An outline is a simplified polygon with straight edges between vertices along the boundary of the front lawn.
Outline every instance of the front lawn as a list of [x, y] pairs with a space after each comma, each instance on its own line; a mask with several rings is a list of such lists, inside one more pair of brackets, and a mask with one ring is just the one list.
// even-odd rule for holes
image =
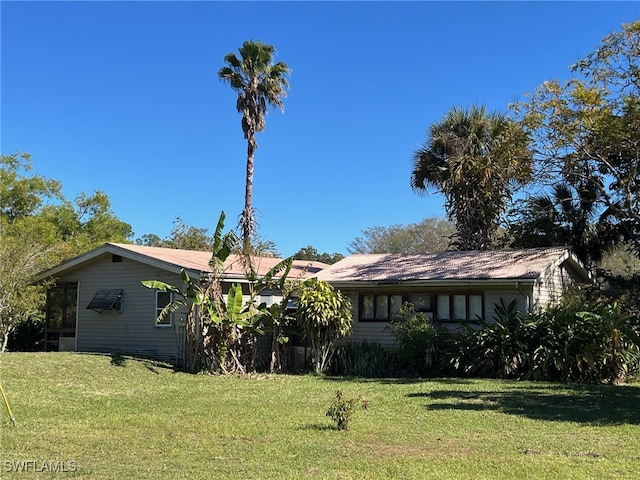
[[[156, 362], [101, 355], [62, 353], [7, 353], [0, 355], [2, 382], [18, 425], [13, 428], [3, 401], [1, 406], [0, 477], [42, 478], [57, 477], [104, 479], [303, 479], [413, 479], [640, 479], [640, 385], [574, 385], [486, 380], [439, 379], [435, 380], [357, 379], [286, 375], [243, 377], [226, 377], [178, 373]], [[348, 431], [338, 431], [325, 413], [338, 388], [348, 397], [362, 396], [368, 399], [369, 409], [356, 412]]]

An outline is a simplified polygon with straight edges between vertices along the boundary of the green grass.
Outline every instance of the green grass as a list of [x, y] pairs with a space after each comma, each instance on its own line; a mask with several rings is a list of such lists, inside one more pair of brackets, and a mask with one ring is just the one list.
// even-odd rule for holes
[[[246, 479], [380, 479], [591, 479], [640, 478], [640, 385], [564, 385], [543, 383], [448, 379], [431, 380], [345, 379], [285, 375], [244, 377], [224, 377], [178, 373], [163, 365], [148, 361], [99, 355], [60, 353], [8, 353], [0, 356], [2, 382], [18, 425], [14, 429], [3, 404], [0, 413], [0, 478], [4, 478], [179, 479], [241, 478]], [[363, 396], [369, 400], [370, 409], [356, 412], [348, 431], [338, 431], [325, 413], [338, 388], [348, 397]], [[50, 465], [76, 466], [76, 472], [36, 472], [32, 464], [26, 472], [14, 472], [19, 461]]]

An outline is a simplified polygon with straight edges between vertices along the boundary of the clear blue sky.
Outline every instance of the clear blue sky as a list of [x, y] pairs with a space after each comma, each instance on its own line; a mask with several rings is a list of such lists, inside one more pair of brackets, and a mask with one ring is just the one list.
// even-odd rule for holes
[[410, 189], [411, 155], [424, 141], [426, 130], [452, 107], [485, 104], [489, 110], [507, 111], [507, 106], [550, 78], [569, 78], [569, 65], [592, 51], [605, 35], [640, 17], [640, 2], [127, 2], [16, 2], [1, 1], [1, 152], [30, 152], [35, 172], [61, 181], [67, 198], [101, 189], [109, 195], [115, 215], [132, 225], [136, 238], [148, 232], [167, 237], [178, 215], [186, 224], [213, 230], [221, 209], [227, 213], [227, 225], [234, 227], [243, 204], [246, 147], [235, 105], [236, 94], [216, 77], [224, 57], [250, 38], [276, 46], [277, 59], [288, 63], [292, 69], [285, 113], [269, 112], [266, 130], [258, 135], [254, 195], [261, 237], [275, 242], [282, 256], [310, 245], [325, 253], [347, 253], [347, 245], [369, 227], [419, 222], [427, 216], [443, 216], [443, 198], [437, 194], [419, 196]]

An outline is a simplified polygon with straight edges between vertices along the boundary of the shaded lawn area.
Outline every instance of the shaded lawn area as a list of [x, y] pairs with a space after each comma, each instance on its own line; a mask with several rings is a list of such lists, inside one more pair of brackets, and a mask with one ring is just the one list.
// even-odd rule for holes
[[[18, 424], [13, 428], [3, 404], [1, 409], [0, 478], [189, 479], [232, 478], [270, 479], [274, 478], [355, 479], [403, 478], [430, 479], [616, 479], [640, 479], [640, 385], [574, 385], [486, 380], [436, 379], [432, 380], [362, 379], [285, 375], [230, 377], [184, 374], [158, 362], [115, 356], [66, 353], [11, 353], [0, 355], [0, 376]], [[367, 397], [370, 409], [356, 412], [349, 431], [337, 431], [325, 412], [338, 388], [348, 397]], [[68, 471], [44, 472], [43, 467], [64, 466]], [[32, 461], [22, 473], [16, 471], [21, 463]]]

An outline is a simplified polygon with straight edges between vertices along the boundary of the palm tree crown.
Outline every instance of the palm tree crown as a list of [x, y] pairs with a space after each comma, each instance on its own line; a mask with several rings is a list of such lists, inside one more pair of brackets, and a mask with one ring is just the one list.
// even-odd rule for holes
[[243, 237], [243, 248], [245, 253], [249, 253], [251, 239], [256, 229], [255, 215], [252, 203], [252, 193], [254, 162], [254, 153], [258, 146], [255, 138], [255, 134], [264, 130], [265, 126], [265, 118], [269, 107], [276, 107], [284, 112], [284, 105], [282, 100], [286, 95], [289, 85], [286, 77], [290, 72], [288, 65], [282, 62], [274, 63], [273, 58], [275, 51], [274, 47], [257, 41], [245, 41], [239, 49], [240, 59], [233, 53], [227, 54], [224, 59], [226, 65], [219, 70], [218, 77], [223, 81], [228, 83], [238, 94], [236, 106], [237, 110], [242, 116], [242, 128], [244, 137], [247, 141], [247, 161], [246, 174], [245, 205], [240, 221]]
[[430, 186], [445, 196], [445, 207], [448, 218], [457, 226], [458, 248], [463, 250], [486, 249], [492, 246], [501, 215], [512, 195], [515, 186], [523, 184], [530, 178], [532, 170], [532, 157], [528, 147], [528, 138], [521, 128], [507, 117], [499, 113], [488, 114], [484, 107], [475, 106], [469, 110], [453, 107], [441, 121], [430, 126], [426, 144], [414, 153], [411, 186], [417, 193], [425, 193]]

